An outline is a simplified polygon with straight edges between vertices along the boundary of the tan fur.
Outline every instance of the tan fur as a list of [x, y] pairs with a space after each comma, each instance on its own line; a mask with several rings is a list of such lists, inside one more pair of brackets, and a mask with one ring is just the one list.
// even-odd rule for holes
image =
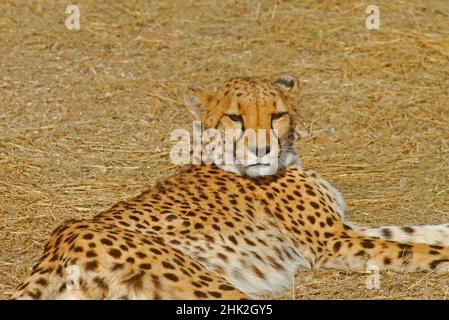
[[[12, 298], [54, 299], [240, 299], [280, 293], [290, 288], [295, 273], [300, 269], [312, 270], [328, 268], [352, 271], [364, 271], [368, 264], [376, 265], [380, 270], [407, 271], [448, 271], [444, 267], [449, 258], [449, 248], [430, 244], [395, 242], [392, 234], [365, 235], [362, 229], [346, 221], [344, 199], [331, 185], [312, 170], [306, 170], [297, 165], [280, 168], [275, 175], [250, 178], [220, 169], [215, 165], [188, 166], [175, 176], [160, 182], [136, 198], [118, 204], [88, 221], [69, 220], [54, 231], [41, 258], [29, 276], [18, 289]], [[240, 78], [229, 81], [214, 94], [194, 89], [195, 96], [187, 100], [192, 112], [201, 118], [206, 127], [228, 128], [237, 126], [225, 113], [242, 115], [244, 127], [257, 129], [279, 127], [281, 144], [289, 148], [293, 138], [294, 120], [293, 92], [298, 82], [291, 77], [284, 77], [277, 81], [255, 78]], [[274, 124], [272, 116], [280, 111], [284, 114]], [[412, 242], [413, 232], [407, 231]]]

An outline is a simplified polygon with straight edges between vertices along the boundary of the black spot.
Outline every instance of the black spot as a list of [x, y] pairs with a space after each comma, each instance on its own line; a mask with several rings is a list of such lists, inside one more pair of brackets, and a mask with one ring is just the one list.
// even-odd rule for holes
[[150, 270], [151, 268], [152, 267], [150, 263], [143, 263], [139, 265], [140, 268], [146, 270]]
[[74, 248], [74, 252], [80, 253], [78, 252], [83, 252], [83, 248], [80, 246], [78, 246]]
[[200, 275], [199, 278], [204, 281], [211, 282], [213, 282], [213, 279], [209, 277], [202, 275]]
[[372, 240], [368, 239], [364, 239], [361, 241], [361, 245], [363, 248], [370, 249], [375, 247], [374, 242], [373, 244]]
[[316, 193], [311, 190], [307, 189], [306, 192], [306, 193], [312, 196], [316, 196]]
[[234, 252], [235, 254], [235, 250], [232, 248], [228, 246], [223, 246], [224, 249], [229, 252]]
[[116, 263], [116, 265], [115, 263], [112, 269], [112, 271], [115, 271], [120, 270], [124, 268], [124, 264], [120, 263]]
[[40, 290], [36, 290], [33, 294], [33, 292], [28, 292], [30, 291], [26, 292], [34, 299], [40, 299], [42, 295], [42, 292]]
[[225, 223], [228, 227], [233, 228], [234, 226], [234, 224], [232, 222], [228, 221], [225, 222]]
[[127, 243], [126, 241], [127, 246], [131, 248], [136, 248], [137, 246], [133, 244], [133, 243], [128, 241]]
[[170, 273], [166, 273], [162, 274], [168, 279], [175, 282], [179, 280], [178, 276], [174, 275], [176, 274]]
[[315, 217], [311, 216], [307, 216], [307, 218], [311, 224], [314, 224], [315, 222]]
[[380, 230], [382, 231], [381, 232], [384, 238], [389, 239], [391, 239], [392, 235], [392, 233], [390, 229], [384, 228]]
[[61, 265], [58, 265], [56, 272], [56, 274], [61, 277], [62, 277], [63, 273], [63, 270]]
[[182, 225], [186, 227], [188, 227], [192, 224], [188, 221], [183, 221]]
[[402, 229], [405, 233], [410, 234], [412, 234], [416, 231], [412, 228], [407, 226], [406, 227], [402, 227]]
[[150, 251], [157, 255], [161, 255], [163, 253], [161, 251], [155, 248], [150, 248]]
[[86, 252], [86, 256], [89, 257], [95, 257], [98, 255], [94, 252], [96, 251], [90, 250]]
[[299, 191], [295, 190], [292, 192], [298, 197], [302, 197], [302, 195]]
[[35, 282], [42, 286], [44, 286], [44, 287], [48, 285], [48, 281], [47, 280], [43, 278], [40, 278]]
[[228, 238], [233, 244], [237, 245], [238, 244], [236, 238], [235, 237], [231, 235], [231, 236], [228, 237]]
[[389, 265], [393, 262], [392, 261], [390, 258], [386, 257], [383, 259], [385, 265]]
[[100, 240], [100, 242], [105, 245], [110, 246], [113, 244], [111, 240], [104, 238]]
[[120, 258], [122, 254], [120, 250], [113, 248], [114, 249], [110, 249], [108, 253], [110, 253], [108, 254], [115, 258]]
[[197, 290], [195, 291], [194, 292], [195, 296], [199, 298], [206, 298], [208, 297], [206, 293], [205, 293], [201, 291]]
[[93, 260], [94, 261], [90, 261], [85, 264], [85, 267], [86, 271], [92, 271], [97, 270], [95, 269], [99, 266], [98, 265], [97, 261]]
[[275, 213], [275, 216], [279, 219], [283, 221], [285, 220], [284, 216], [283, 215], [279, 213]]
[[227, 259], [229, 258], [225, 255], [221, 253], [218, 253], [217, 256], [221, 259], [225, 261], [229, 260]]
[[95, 277], [93, 280], [101, 289], [106, 290], [108, 289], [108, 285], [105, 283], [104, 279], [103, 279], [99, 277]]
[[94, 236], [92, 235], [94, 234], [88, 233], [83, 235], [83, 239], [89, 240], [93, 239]]
[[310, 205], [315, 209], [318, 209], [320, 207], [319, 204], [313, 201], [310, 201]]
[[222, 294], [218, 292], [212, 291], [207, 292], [213, 297], [216, 298], [221, 298], [222, 296]]
[[326, 220], [327, 225], [329, 226], [333, 226], [334, 222], [333, 221], [330, 217], [327, 217]]
[[341, 247], [341, 243], [340, 241], [336, 241], [334, 244], [333, 249], [335, 253], [338, 253]]
[[224, 284], [223, 284], [219, 286], [219, 289], [222, 290], [227, 291], [231, 291], [235, 289], [231, 286]]
[[407, 250], [411, 249], [413, 246], [409, 244], [406, 244], [401, 243], [397, 244], [400, 249]]
[[449, 262], [449, 259], [440, 259], [438, 260], [433, 260], [435, 261], [431, 262], [430, 267], [432, 270], [437, 268], [440, 264], [445, 262]]
[[166, 220], [168, 221], [172, 221], [178, 219], [178, 218], [177, 216], [172, 214], [173, 215], [170, 215], [166, 216]]
[[356, 256], [365, 256], [366, 254], [367, 253], [363, 250], [358, 251], [355, 255]]
[[163, 267], [169, 269], [175, 269], [175, 267], [170, 263], [165, 261], [163, 262], [162, 263]]
[[60, 287], [58, 291], [61, 293], [65, 291], [66, 289], [66, 283], [63, 283]]
[[196, 230], [201, 229], [205, 228], [204, 227], [201, 223], [195, 223], [194, 227]]
[[252, 268], [254, 272], [258, 277], [262, 279], [266, 279], [265, 275], [260, 269], [253, 265]]

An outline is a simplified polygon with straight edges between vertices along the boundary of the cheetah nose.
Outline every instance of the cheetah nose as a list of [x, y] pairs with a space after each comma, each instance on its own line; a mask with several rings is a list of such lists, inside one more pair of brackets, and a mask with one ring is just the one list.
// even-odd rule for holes
[[270, 153], [270, 147], [268, 146], [259, 147], [251, 146], [250, 148], [249, 146], [249, 151], [253, 154], [258, 156], [259, 157], [266, 155]]

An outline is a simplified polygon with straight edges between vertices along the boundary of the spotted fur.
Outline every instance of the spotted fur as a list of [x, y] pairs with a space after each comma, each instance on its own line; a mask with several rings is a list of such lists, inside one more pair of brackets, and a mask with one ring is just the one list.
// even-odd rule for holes
[[[312, 170], [303, 169], [291, 147], [294, 129], [293, 93], [298, 81], [293, 76], [283, 76], [273, 81], [257, 78], [238, 78], [228, 82], [212, 94], [196, 89], [192, 96], [186, 98], [187, 104], [195, 115], [208, 127], [223, 128], [230, 127], [279, 128], [282, 133], [278, 137], [282, 150], [276, 155], [280, 158], [288, 154], [290, 160], [286, 161], [273, 173], [261, 164], [261, 169], [251, 171], [244, 167], [209, 165], [188, 166], [174, 176], [159, 182], [137, 197], [117, 204], [90, 220], [73, 220], [65, 222], [53, 232], [39, 261], [11, 298], [18, 299], [242, 299], [282, 293], [291, 287], [296, 271], [301, 270], [336, 269], [350, 271], [363, 271], [369, 263], [381, 269], [402, 272], [447, 272], [449, 259], [448, 225], [404, 227], [360, 227], [349, 222], [346, 217], [346, 209], [342, 195], [329, 183]], [[231, 112], [243, 118], [230, 117]]]

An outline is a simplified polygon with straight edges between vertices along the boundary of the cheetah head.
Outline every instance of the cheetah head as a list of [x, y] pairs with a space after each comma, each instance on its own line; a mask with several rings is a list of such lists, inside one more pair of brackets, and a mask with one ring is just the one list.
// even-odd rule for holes
[[219, 168], [245, 176], [255, 177], [271, 175], [293, 163], [299, 163], [298, 157], [293, 149], [295, 109], [293, 105], [294, 97], [298, 87], [298, 81], [293, 75], [284, 75], [271, 79], [251, 77], [231, 79], [213, 93], [197, 88], [191, 88], [190, 92], [184, 98], [184, 103], [200, 125], [202, 133], [215, 132], [208, 135], [207, 143], [203, 141], [203, 145], [209, 152], [210, 162], [214, 162]]

